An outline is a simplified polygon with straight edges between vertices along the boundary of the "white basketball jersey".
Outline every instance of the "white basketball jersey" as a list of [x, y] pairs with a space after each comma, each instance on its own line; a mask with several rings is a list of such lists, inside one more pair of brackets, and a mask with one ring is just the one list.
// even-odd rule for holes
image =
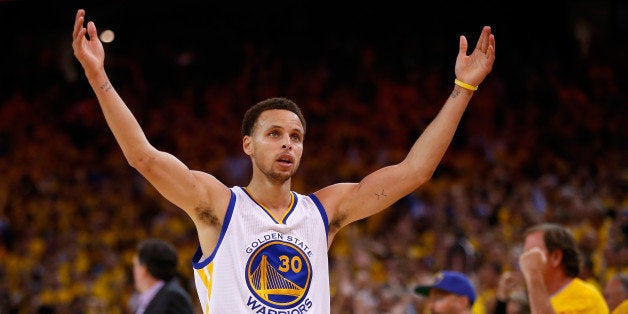
[[197, 292], [204, 313], [252, 313], [277, 314], [330, 313], [330, 292], [327, 248], [328, 221], [324, 208], [314, 195], [305, 196], [292, 192], [292, 204], [284, 217], [274, 217], [271, 212], [258, 202], [242, 187], [232, 187], [231, 197], [219, 239], [215, 249], [207, 259], [201, 260], [203, 254], [199, 247], [192, 261]]

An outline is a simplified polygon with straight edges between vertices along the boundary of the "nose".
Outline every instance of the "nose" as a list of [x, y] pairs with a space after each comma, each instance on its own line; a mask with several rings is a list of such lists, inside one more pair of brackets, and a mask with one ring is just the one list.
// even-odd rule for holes
[[284, 138], [284, 144], [282, 145], [282, 149], [291, 149], [292, 147], [291, 139], [290, 135], [286, 135]]

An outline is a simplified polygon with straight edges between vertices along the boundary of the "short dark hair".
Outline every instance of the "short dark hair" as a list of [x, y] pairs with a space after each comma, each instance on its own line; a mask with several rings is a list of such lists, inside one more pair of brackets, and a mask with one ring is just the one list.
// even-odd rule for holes
[[264, 111], [276, 109], [291, 111], [296, 114], [302, 123], [304, 134], [306, 129], [306, 122], [301, 110], [296, 103], [289, 99], [281, 97], [272, 97], [259, 102], [248, 109], [245, 114], [242, 122], [241, 131], [241, 136], [251, 135], [259, 117]]
[[543, 237], [546, 248], [549, 253], [559, 249], [562, 252], [563, 256], [561, 263], [566, 275], [573, 278], [579, 275], [582, 260], [576, 239], [569, 229], [561, 225], [553, 223], [542, 223], [528, 229], [525, 233], [526, 236], [532, 233], [539, 231], [543, 231]]
[[156, 238], [142, 240], [138, 245], [138, 260], [140, 264], [145, 265], [149, 273], [154, 277], [161, 280], [168, 281], [174, 277], [177, 273], [177, 269], [178, 257], [176, 249], [173, 244]]

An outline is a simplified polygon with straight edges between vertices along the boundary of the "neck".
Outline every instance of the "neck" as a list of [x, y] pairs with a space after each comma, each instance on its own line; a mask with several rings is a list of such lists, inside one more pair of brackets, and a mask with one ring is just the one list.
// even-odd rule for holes
[[149, 290], [152, 287], [160, 281], [161, 280], [152, 277], [148, 277], [140, 283], [138, 284], [137, 288], [140, 293], [142, 293]]
[[564, 287], [570, 283], [574, 278], [568, 277], [561, 273], [559, 273], [556, 277], [549, 280], [546, 280], [547, 284], [547, 290], [549, 295], [551, 296], [558, 292], [559, 291]]
[[287, 210], [292, 201], [292, 198], [290, 186], [290, 182], [289, 180], [282, 184], [268, 184], [268, 182], [258, 182], [252, 181], [246, 188], [253, 198], [262, 205], [266, 207], [274, 213], [281, 213]]

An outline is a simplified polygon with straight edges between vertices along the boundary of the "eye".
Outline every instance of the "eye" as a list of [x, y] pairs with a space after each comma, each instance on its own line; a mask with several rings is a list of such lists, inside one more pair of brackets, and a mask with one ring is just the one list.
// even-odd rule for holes
[[275, 130], [273, 132], [272, 130], [269, 134], [269, 136], [274, 137], [275, 137], [279, 136], [279, 132]]
[[293, 141], [297, 142], [301, 142], [302, 139], [300, 135], [298, 134], [293, 134], [291, 137]]

